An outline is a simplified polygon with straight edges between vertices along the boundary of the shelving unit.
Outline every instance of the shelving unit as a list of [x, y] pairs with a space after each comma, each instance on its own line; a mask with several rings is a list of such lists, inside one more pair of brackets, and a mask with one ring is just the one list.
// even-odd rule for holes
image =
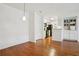
[[69, 40], [77, 40], [77, 27], [76, 29], [77, 25], [77, 16], [72, 16], [68, 17], [65, 17], [64, 22], [64, 39]]
[[75, 17], [68, 17], [64, 19], [64, 29], [67, 30], [76, 30], [76, 20], [77, 16], [73, 16]]

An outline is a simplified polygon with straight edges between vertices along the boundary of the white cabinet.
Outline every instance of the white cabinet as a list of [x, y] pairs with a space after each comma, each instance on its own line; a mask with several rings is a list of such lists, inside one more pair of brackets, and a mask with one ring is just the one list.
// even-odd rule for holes
[[[78, 17], [76, 16], [68, 16], [70, 17], [65, 17], [64, 20], [64, 29], [63, 34], [64, 32], [63, 37], [64, 35], [63, 39], [68, 40], [78, 40], [78, 34], [77, 36], [78, 32], [77, 30], [79, 30], [75, 27], [78, 27], [78, 22], [77, 24], [78, 20]], [[67, 27], [69, 28], [66, 28]]]
[[64, 30], [63, 35], [65, 40], [69, 39], [69, 30]]
[[69, 31], [69, 39], [72, 40], [77, 40], [77, 31]]
[[53, 29], [52, 32], [52, 37], [54, 41], [62, 41], [62, 30], [58, 29]]
[[77, 32], [78, 31], [68, 30], [64, 30], [64, 32], [63, 37], [64, 35], [63, 39], [68, 40], [77, 40], [78, 37]]

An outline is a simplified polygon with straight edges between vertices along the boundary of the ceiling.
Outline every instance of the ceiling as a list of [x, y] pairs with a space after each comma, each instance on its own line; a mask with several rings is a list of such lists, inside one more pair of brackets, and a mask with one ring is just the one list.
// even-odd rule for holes
[[[28, 8], [34, 9], [36, 11], [42, 11], [44, 13], [42, 14], [48, 15], [53, 14], [54, 15], [58, 15], [62, 14], [62, 16], [64, 12], [65, 14], [70, 13], [79, 13], [79, 3], [26, 3], [26, 12]], [[22, 3], [5, 3], [5, 5], [12, 6], [10, 7], [16, 8], [20, 10], [24, 10], [24, 4]]]

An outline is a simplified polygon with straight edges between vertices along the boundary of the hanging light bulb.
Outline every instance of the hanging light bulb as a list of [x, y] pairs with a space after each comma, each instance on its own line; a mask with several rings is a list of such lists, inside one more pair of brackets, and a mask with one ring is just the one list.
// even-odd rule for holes
[[24, 5], [24, 14], [22, 20], [25, 21], [26, 20], [25, 11], [25, 2]]
[[23, 15], [23, 21], [27, 20], [26, 19], [25, 15], [24, 17]]

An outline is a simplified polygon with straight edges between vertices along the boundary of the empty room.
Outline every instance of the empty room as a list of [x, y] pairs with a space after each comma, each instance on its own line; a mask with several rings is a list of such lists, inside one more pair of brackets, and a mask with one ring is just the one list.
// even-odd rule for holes
[[78, 37], [79, 33], [79, 3], [0, 3], [0, 56], [79, 56], [79, 35]]

